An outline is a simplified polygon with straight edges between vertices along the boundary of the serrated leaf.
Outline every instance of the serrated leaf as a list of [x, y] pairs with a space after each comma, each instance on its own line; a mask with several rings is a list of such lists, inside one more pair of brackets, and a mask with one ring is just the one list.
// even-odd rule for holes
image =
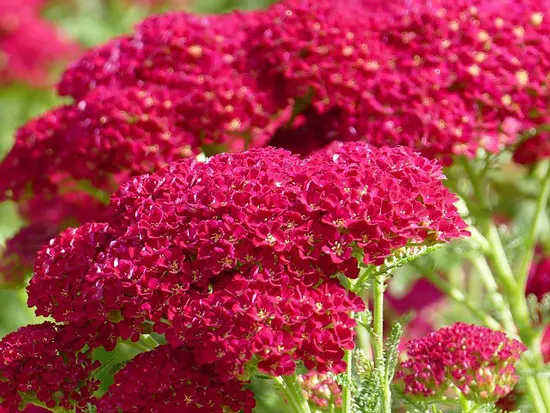
[[381, 411], [382, 387], [379, 376], [375, 370], [371, 370], [371, 374], [365, 374], [360, 378], [354, 398], [352, 408], [352, 413], [359, 413], [368, 412], [377, 413]]
[[389, 277], [393, 271], [415, 260], [443, 247], [445, 244], [440, 243], [432, 245], [408, 245], [393, 252], [391, 256], [386, 259], [383, 265], [377, 266], [365, 266], [360, 258], [361, 252], [354, 252], [354, 255], [358, 260], [360, 268], [360, 272], [359, 277], [355, 280], [351, 280], [351, 290], [355, 292], [361, 291], [369, 286], [373, 279], [381, 275], [386, 275]]
[[387, 380], [390, 384], [393, 379], [398, 361], [398, 348], [401, 338], [403, 334], [403, 326], [399, 323], [395, 323], [392, 327], [386, 343], [385, 353], [386, 375]]

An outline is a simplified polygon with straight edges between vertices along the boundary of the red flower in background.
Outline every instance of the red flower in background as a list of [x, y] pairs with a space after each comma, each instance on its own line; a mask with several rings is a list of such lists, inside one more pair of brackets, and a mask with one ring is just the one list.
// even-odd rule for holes
[[35, 197], [18, 205], [19, 214], [29, 224], [22, 228], [17, 234], [7, 241], [0, 258], [0, 273], [3, 286], [12, 287], [20, 287], [26, 282], [26, 277], [32, 273], [37, 251], [48, 243], [50, 239], [58, 235], [61, 230], [70, 225], [76, 225], [81, 222], [94, 221], [102, 218], [105, 211], [105, 205], [85, 193], [67, 193], [54, 198]]
[[0, 0], [0, 85], [5, 85], [14, 82], [22, 82], [37, 86], [42, 86], [48, 83], [50, 70], [53, 63], [66, 60], [77, 55], [78, 47], [75, 43], [67, 38], [51, 23], [42, 18], [40, 14], [47, 0]]
[[439, 397], [449, 390], [458, 389], [468, 399], [488, 402], [500, 398], [511, 392], [518, 379], [514, 365], [526, 349], [524, 345], [516, 340], [507, 338], [504, 333], [491, 330], [487, 328], [463, 323], [457, 323], [449, 327], [443, 328], [420, 339], [411, 340], [407, 344], [408, 359], [402, 362], [395, 378], [403, 383], [405, 392], [413, 395], [425, 397]]
[[533, 294], [541, 301], [546, 294], [550, 293], [550, 258], [542, 256], [532, 262], [530, 271], [526, 286], [526, 295]]

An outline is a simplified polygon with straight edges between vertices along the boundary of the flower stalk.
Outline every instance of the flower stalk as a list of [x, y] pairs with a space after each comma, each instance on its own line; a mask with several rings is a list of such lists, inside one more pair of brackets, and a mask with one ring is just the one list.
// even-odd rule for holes
[[373, 281], [373, 324], [374, 322], [373, 331], [374, 329], [373, 346], [376, 372], [379, 375], [380, 383], [382, 387], [382, 413], [391, 413], [391, 391], [386, 372], [386, 367], [384, 349], [383, 318], [384, 316], [384, 307], [385, 275], [381, 274], [382, 275], [377, 275]]
[[291, 408], [293, 413], [311, 413], [311, 410], [307, 401], [305, 398], [299, 381], [298, 381], [296, 373], [288, 376], [280, 376], [273, 378], [279, 385], [283, 393]]

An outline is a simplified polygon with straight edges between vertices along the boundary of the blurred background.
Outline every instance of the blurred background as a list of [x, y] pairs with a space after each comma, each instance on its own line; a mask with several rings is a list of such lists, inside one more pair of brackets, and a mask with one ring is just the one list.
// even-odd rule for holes
[[[88, 48], [102, 43], [120, 34], [131, 31], [132, 26], [152, 14], [173, 10], [183, 10], [206, 14], [227, 12], [234, 9], [252, 9], [266, 7], [274, 0], [0, 0], [0, 158], [4, 157], [11, 147], [15, 131], [29, 119], [64, 101], [55, 95], [53, 86], [64, 67]], [[36, 320], [31, 309], [27, 309], [25, 289], [0, 289], [0, 336]], [[11, 203], [0, 203], [0, 246], [16, 232], [22, 223]]]

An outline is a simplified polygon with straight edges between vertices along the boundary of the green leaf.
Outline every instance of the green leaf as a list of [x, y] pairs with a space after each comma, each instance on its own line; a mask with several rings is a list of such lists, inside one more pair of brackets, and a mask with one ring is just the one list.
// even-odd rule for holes
[[381, 411], [382, 385], [380, 382], [379, 375], [373, 368], [369, 372], [360, 377], [357, 387], [352, 406], [352, 413], [358, 413], [369, 412], [376, 413]]
[[401, 324], [397, 322], [393, 325], [386, 343], [385, 355], [386, 357], [386, 375], [388, 382], [392, 381], [394, 376], [398, 360], [398, 354], [399, 356], [398, 348], [401, 338], [403, 334], [403, 328]]
[[104, 373], [110, 375], [117, 371], [126, 364], [126, 361], [122, 361], [116, 357], [112, 357], [108, 361], [104, 363], [97, 369], [93, 373], [93, 377], [97, 379]]
[[391, 256], [386, 259], [383, 265], [379, 266], [365, 265], [362, 261], [362, 251], [354, 251], [354, 255], [357, 259], [360, 267], [360, 272], [359, 277], [355, 280], [351, 280], [351, 289], [355, 292], [359, 292], [368, 287], [373, 279], [383, 274], [390, 276], [393, 271], [415, 260], [441, 248], [446, 244], [438, 243], [433, 245], [410, 244], [394, 251]]

